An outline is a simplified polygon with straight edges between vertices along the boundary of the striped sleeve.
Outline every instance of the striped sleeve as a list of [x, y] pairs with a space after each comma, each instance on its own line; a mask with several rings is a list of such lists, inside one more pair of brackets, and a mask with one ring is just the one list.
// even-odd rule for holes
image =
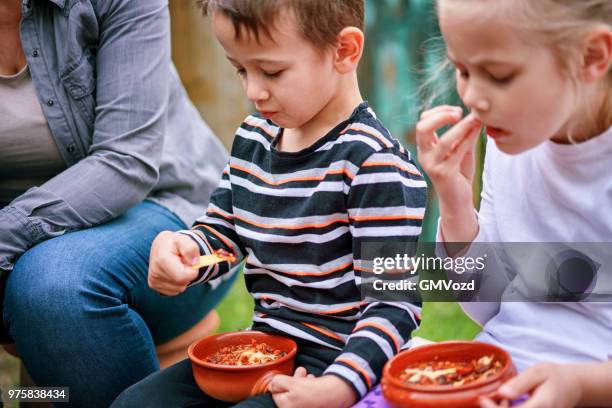
[[191, 285], [202, 282], [206, 282], [227, 272], [234, 266], [241, 262], [244, 257], [245, 251], [235, 229], [232, 201], [232, 191], [230, 181], [230, 169], [228, 164], [223, 172], [219, 185], [213, 193], [205, 215], [197, 219], [190, 230], [179, 231], [179, 233], [189, 236], [199, 245], [201, 255], [210, 254], [217, 250], [222, 249], [235, 255], [237, 261], [231, 265], [226, 262], [207, 267], [201, 268], [197, 279], [193, 281]]
[[[350, 230], [353, 237], [353, 256], [355, 265], [361, 265], [362, 244], [369, 242], [416, 242], [421, 232], [422, 223], [426, 202], [426, 184], [422, 176], [410, 159], [408, 152], [400, 148], [392, 147], [372, 154], [362, 164], [351, 185], [348, 199]], [[373, 302], [364, 306], [361, 316], [341, 353], [324, 373], [338, 376], [348, 382], [359, 396], [363, 397], [380, 379], [384, 365], [392, 356], [396, 354], [409, 339], [412, 331], [417, 328], [417, 317], [421, 311], [419, 305], [406, 302]]]

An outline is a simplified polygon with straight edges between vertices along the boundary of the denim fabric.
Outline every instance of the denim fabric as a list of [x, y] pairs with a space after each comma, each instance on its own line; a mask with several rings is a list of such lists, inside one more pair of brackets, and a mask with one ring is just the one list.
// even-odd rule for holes
[[164, 230], [176, 230], [186, 227], [175, 215], [159, 205], [146, 201], [122, 216], [104, 225], [64, 235], [44, 242], [27, 251], [19, 260], [8, 278], [4, 302], [4, 320], [28, 371], [36, 383], [42, 386], [70, 386], [70, 406], [108, 407], [115, 397], [127, 387], [159, 369], [154, 344], [173, 338], [187, 329], [209, 312], [229, 288], [236, 274], [223, 282], [213, 291], [210, 285], [195, 285], [178, 297], [162, 297], [147, 287], [147, 272], [150, 247], [155, 235]]
[[114, 219], [147, 197], [165, 206], [189, 225], [202, 213], [227, 161], [227, 153], [189, 100], [170, 59], [170, 33], [167, 0], [22, 0], [21, 41], [40, 103], [53, 137], [68, 168], [40, 186], [33, 187], [0, 210], [0, 275], [11, 270], [17, 257], [38, 243], [65, 233], [91, 227]]

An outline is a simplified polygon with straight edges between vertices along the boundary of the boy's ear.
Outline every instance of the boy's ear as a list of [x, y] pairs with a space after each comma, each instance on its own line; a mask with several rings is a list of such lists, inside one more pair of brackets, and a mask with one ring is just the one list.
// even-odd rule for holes
[[356, 69], [363, 53], [364, 39], [364, 35], [362, 31], [355, 27], [346, 27], [337, 35], [337, 42], [335, 46], [334, 65], [338, 72], [343, 74], [352, 72]]
[[612, 65], [612, 30], [603, 27], [594, 30], [586, 36], [584, 45], [582, 59], [582, 65], [580, 68], [580, 73], [583, 80], [590, 83], [598, 81], [606, 76]]

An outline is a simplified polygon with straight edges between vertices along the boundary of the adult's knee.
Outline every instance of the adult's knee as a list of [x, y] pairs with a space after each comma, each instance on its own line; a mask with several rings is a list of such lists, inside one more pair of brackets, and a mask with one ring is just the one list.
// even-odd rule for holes
[[5, 295], [4, 314], [6, 324], [13, 335], [19, 335], [12, 332], [17, 326], [34, 330], [41, 324], [45, 327], [53, 327], [60, 328], [64, 325], [74, 325], [75, 319], [80, 318], [96, 296], [96, 292], [102, 292], [102, 285], [96, 285], [97, 278], [91, 276], [99, 274], [94, 270], [100, 268], [89, 260], [81, 248], [76, 248], [62, 237], [58, 237], [33, 247], [22, 255], [16, 263], [8, 278]]
[[4, 312], [7, 325], [11, 326], [15, 323], [20, 322], [27, 325], [53, 314], [60, 304], [70, 306], [75, 304], [70, 299], [64, 300], [70, 296], [70, 282], [57, 275], [51, 252], [38, 247], [34, 247], [22, 255], [15, 265], [8, 278], [5, 294]]

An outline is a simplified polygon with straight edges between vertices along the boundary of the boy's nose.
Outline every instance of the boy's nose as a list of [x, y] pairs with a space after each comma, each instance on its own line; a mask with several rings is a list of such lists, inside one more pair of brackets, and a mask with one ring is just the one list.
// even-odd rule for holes
[[248, 78], [246, 85], [246, 93], [249, 100], [253, 102], [262, 101], [268, 99], [270, 95], [266, 88], [262, 85], [260, 81], [255, 80]]

